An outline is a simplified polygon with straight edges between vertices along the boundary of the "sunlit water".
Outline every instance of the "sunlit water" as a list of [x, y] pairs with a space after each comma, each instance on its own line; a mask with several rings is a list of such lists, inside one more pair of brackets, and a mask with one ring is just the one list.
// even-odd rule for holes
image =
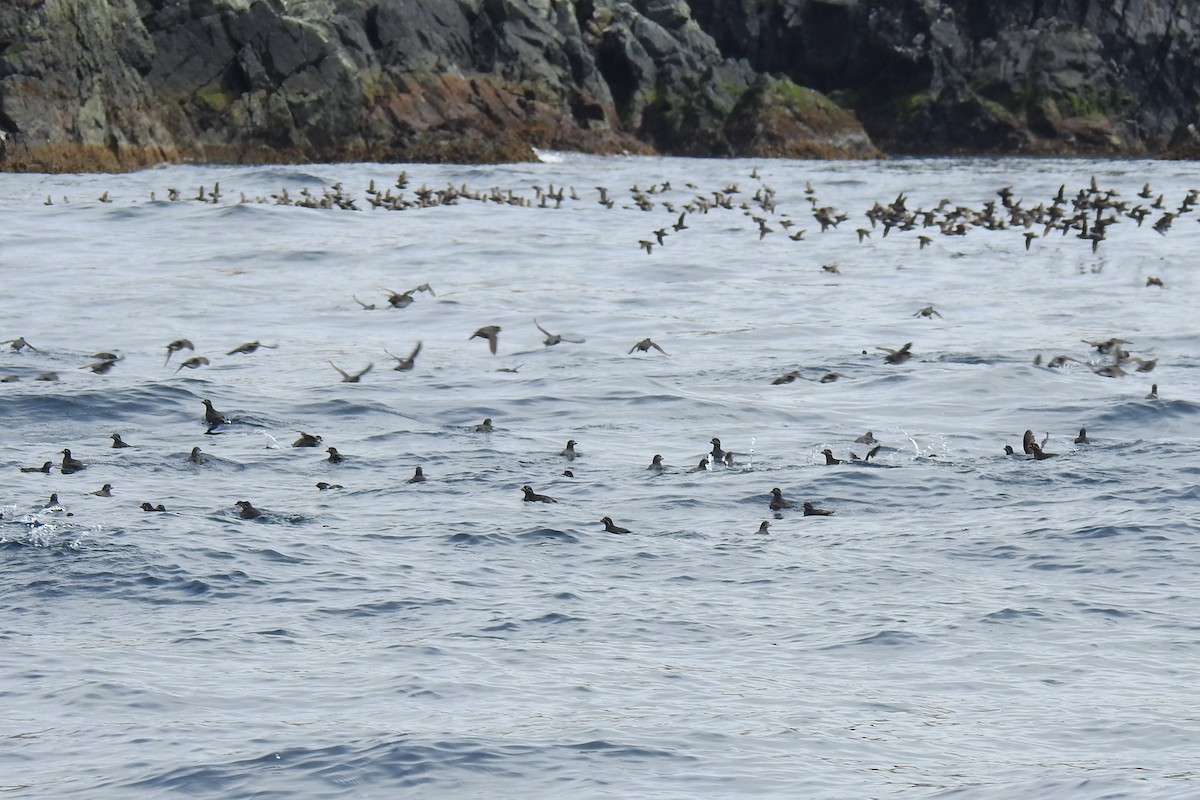
[[[119, 176], [0, 175], [0, 336], [37, 347], [0, 352], [0, 407], [5, 485], [0, 533], [0, 789], [5, 797], [892, 797], [1195, 797], [1200, 733], [1197, 297], [1198, 212], [1184, 209], [1165, 235], [1122, 215], [1100, 245], [1055, 231], [1025, 247], [1025, 228], [882, 231], [864, 213], [905, 193], [907, 209], [983, 208], [1006, 185], [1024, 209], [1096, 184], [1130, 203], [1176, 211], [1200, 178], [1196, 165], [1134, 161], [897, 160], [871, 164], [550, 156], [546, 163], [498, 167], [411, 166], [173, 167]], [[369, 181], [411, 201], [421, 186], [526, 197], [534, 207], [462, 198], [455, 205], [393, 212], [368, 204]], [[1093, 372], [1111, 360], [1083, 342], [1116, 337], [1156, 369], [1108, 379]], [[360, 211], [276, 205], [271, 195], [319, 196], [338, 181]], [[767, 509], [770, 489], [836, 512], [825, 518]], [[868, 429], [883, 445], [872, 462], [825, 465], [823, 448], [846, 460]], [[1057, 458], [1005, 457], [1029, 428]], [[716, 436], [737, 466], [691, 473]], [[729, 208], [680, 211], [736, 184]], [[234, 421], [205, 436], [203, 398]], [[849, 218], [822, 234], [812, 207], [832, 207]], [[100, 350], [123, 356], [105, 375], [86, 369]], [[406, 309], [389, 308], [387, 295], [427, 284]], [[538, 207], [536, 187], [567, 187], [563, 202]], [[70, 476], [56, 468], [65, 447], [89, 466]], [[534, 318], [547, 330], [586, 340], [544, 347]], [[385, 351], [405, 356], [421, 341], [414, 370], [402, 373]], [[321, 448], [291, 448], [300, 430], [323, 437]], [[883, 356], [908, 341], [914, 358], [893, 366]], [[473, 331], [500, 325], [497, 355]], [[330, 362], [351, 373], [375, 365], [358, 383], [343, 383]], [[249, 500], [265, 516], [241, 520], [234, 501]], [[523, 484], [559, 502], [522, 503]], [[166, 343], [186, 337], [196, 348], [167, 357]], [[775, 191], [773, 212], [752, 199], [765, 185]], [[225, 355], [252, 339], [277, 348]], [[669, 467], [658, 477], [645, 468], [657, 452]], [[191, 200], [220, 181], [218, 203]], [[558, 455], [569, 438], [578, 442], [575, 462]], [[665, 351], [631, 352], [647, 336]], [[601, 516], [633, 532], [606, 534]], [[51, 460], [51, 474], [19, 472]], [[109, 448], [115, 431], [134, 447]], [[406, 483], [419, 464], [428, 482]], [[198, 354], [209, 365], [177, 369]]]

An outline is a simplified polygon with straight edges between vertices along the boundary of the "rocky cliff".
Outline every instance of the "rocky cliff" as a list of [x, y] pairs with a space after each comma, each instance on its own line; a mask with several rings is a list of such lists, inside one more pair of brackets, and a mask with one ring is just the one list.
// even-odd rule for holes
[[888, 152], [949, 153], [1141, 154], [1195, 149], [1200, 87], [1200, 4], [1171, 0], [894, 0], [691, 0], [696, 20], [713, 34], [724, 55], [748, 59], [754, 68], [784, 75], [826, 93], [857, 113], [875, 142]]
[[1142, 153], [1196, 145], [1200, 8], [1177, 0], [950, 0], [237, 0], [10, 0], [0, 6], [0, 169], [78, 170], [123, 169], [167, 161], [273, 162], [314, 160], [491, 161], [529, 159], [532, 147], [708, 156], [874, 157], [875, 143], [892, 152]]
[[324, 160], [493, 161], [530, 159], [531, 147], [682, 154], [817, 157], [872, 157], [879, 154], [853, 115], [818, 93], [756, 71], [745, 61], [726, 58], [693, 18], [684, 0], [583, 0], [16, 0], [0, 8], [0, 131], [4, 132], [3, 168], [62, 170], [117, 169], [178, 160], [253, 162]]

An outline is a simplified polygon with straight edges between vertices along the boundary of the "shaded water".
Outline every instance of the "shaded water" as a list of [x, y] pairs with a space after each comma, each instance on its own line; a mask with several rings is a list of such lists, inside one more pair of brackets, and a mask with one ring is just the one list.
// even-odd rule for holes
[[[408, 166], [407, 200], [423, 185], [529, 198], [535, 207], [461, 198], [454, 206], [372, 210], [366, 186], [393, 187], [399, 169], [376, 165], [232, 168], [172, 167], [119, 176], [0, 176], [1, 335], [39, 348], [0, 352], [0, 415], [5, 431], [0, 600], [0, 784], [7, 796], [413, 796], [1193, 797], [1197, 789], [1197, 434], [1195, 210], [1183, 210], [1165, 235], [1122, 215], [1100, 244], [1035, 228], [874, 229], [864, 212], [905, 193], [907, 209], [982, 210], [1007, 185], [1025, 209], [1097, 184], [1134, 204], [1176, 211], [1200, 178], [1194, 165], [1131, 161], [903, 160], [871, 164], [550, 156], [547, 163], [497, 167]], [[1109, 379], [1093, 372], [1110, 360], [1081, 341], [1115, 337], [1156, 369]], [[317, 196], [338, 181], [361, 211], [276, 205], [270, 195]], [[824, 519], [766, 507], [771, 487], [836, 513]], [[883, 444], [873, 461], [826, 466], [823, 448], [845, 460], [867, 429]], [[59, 458], [64, 447], [89, 465], [78, 474], [19, 472]], [[1004, 457], [1030, 428], [1057, 458]], [[691, 473], [716, 436], [738, 465]], [[203, 398], [234, 420], [205, 435]], [[849, 218], [822, 234], [812, 208], [832, 207]], [[545, 347], [534, 323], [586, 341]], [[123, 356], [106, 374], [85, 369], [99, 350]], [[387, 295], [426, 283], [407, 308], [388, 308]], [[384, 350], [405, 356], [421, 341], [414, 370], [400, 373]], [[534, 186], [577, 191], [541, 209]], [[888, 365], [881, 350], [908, 342], [914, 358]], [[737, 183], [729, 208], [696, 208]], [[324, 437], [321, 448], [291, 448], [300, 430]], [[497, 355], [472, 332], [500, 325]], [[342, 383], [330, 362], [352, 373], [375, 364], [359, 383]], [[244, 498], [266, 514], [244, 521], [232, 503]], [[1036, 355], [1076, 358], [1057, 370], [1033, 364]], [[195, 344], [164, 363], [167, 342], [184, 337]], [[219, 203], [187, 200], [220, 181]], [[522, 503], [523, 484], [559, 502]], [[252, 339], [278, 348], [224, 355]], [[660, 477], [645, 470], [655, 452], [670, 466]], [[667, 351], [628, 352], [647, 336]], [[558, 455], [569, 438], [579, 443], [575, 462]], [[604, 515], [633, 533], [605, 534]], [[773, 211], [752, 199], [771, 187]], [[419, 464], [429, 481], [405, 483]], [[110, 449], [113, 431], [134, 447]], [[196, 354], [209, 365], [177, 369]], [[325, 445], [348, 457], [328, 464]]]

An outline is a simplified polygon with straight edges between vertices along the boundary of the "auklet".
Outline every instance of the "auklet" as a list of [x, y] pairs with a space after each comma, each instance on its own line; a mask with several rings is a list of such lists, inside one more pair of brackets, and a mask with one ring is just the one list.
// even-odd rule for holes
[[36, 381], [55, 382], [59, 381], [59, 377], [58, 373], [51, 371], [38, 374], [34, 379]]
[[490, 352], [494, 355], [497, 351], [498, 341], [498, 335], [501, 330], [500, 326], [494, 325], [482, 327], [476, 330], [469, 339], [478, 338], [482, 338], [487, 340]]
[[60, 472], [65, 475], [80, 471], [87, 467], [80, 459], [73, 458], [69, 449], [62, 450], [63, 458], [60, 467]]
[[112, 491], [111, 493], [112, 486], [110, 483], [105, 483], [101, 488], [95, 491], [91, 492], [92, 495], [100, 497], [112, 497]]
[[322, 436], [309, 434], [301, 430], [296, 431], [301, 435], [290, 445], [293, 447], [317, 447], [322, 441]]
[[773, 511], [777, 511], [785, 509], [794, 508], [794, 503], [784, 499], [780, 488], [776, 487], [771, 490], [771, 499], [769, 502], [769, 508]]
[[1076, 444], [1086, 444], [1090, 443], [1086, 433], [1086, 428], [1081, 428], [1078, 435], [1073, 442]]
[[243, 354], [251, 354], [261, 347], [267, 349], [275, 349], [278, 345], [265, 345], [256, 340], [241, 345], [226, 353], [226, 355]]
[[359, 380], [373, 368], [373, 363], [369, 363], [366, 367], [357, 373], [352, 374], [345, 371], [331, 361], [327, 362], [342, 376], [342, 382], [357, 383], [361, 381]]
[[900, 364], [905, 362], [911, 358], [911, 354], [910, 349], [913, 343], [909, 342], [904, 344], [901, 348], [895, 350], [877, 345], [876, 349], [886, 351], [885, 362], [892, 364]]
[[416, 466], [414, 474], [406, 483], [416, 483], [425, 482], [426, 478], [424, 474], [421, 466]]
[[1036, 439], [1031, 429], [1027, 429], [1023, 436], [1023, 450], [1026, 455], [1032, 455], [1035, 447], [1037, 447]]
[[803, 503], [803, 510], [804, 516], [832, 516], [835, 511], [817, 508], [810, 502], [807, 501]]
[[41, 352], [39, 349], [29, 344], [23, 336], [21, 336], [14, 339], [3, 342], [0, 342], [0, 344], [9, 344], [11, 350], [19, 352], [26, 347], [36, 352]]
[[830, 449], [826, 448], [821, 451], [826, 460], [826, 465], [834, 465], [844, 463], [844, 461], [834, 457]]
[[192, 448], [188, 457], [187, 462], [195, 464], [202, 464], [206, 463], [206, 459], [202, 456], [200, 448], [197, 446]]
[[242, 519], [252, 519], [260, 517], [263, 512], [253, 507], [250, 501], [240, 500], [233, 504], [240, 509], [239, 514]]
[[881, 448], [881, 445], [877, 444], [867, 452], [864, 461], [869, 461], [878, 454]]
[[559, 454], [569, 460], [574, 460], [578, 455], [575, 449], [576, 441], [572, 439], [567, 442], [565, 447]]
[[931, 305], [919, 310], [913, 314], [914, 317], [927, 318], [931, 318], [936, 315], [939, 318], [943, 318], [941, 314]]
[[375, 310], [376, 308], [375, 304], [369, 304], [365, 303], [359, 299], [354, 295], [352, 295], [353, 299], [361, 306], [363, 310]]
[[180, 363], [177, 368], [176, 373], [185, 368], [192, 369], [197, 369], [202, 366], [207, 366], [210, 362], [205, 356], [193, 356]]
[[522, 490], [524, 494], [523, 498], [524, 502], [533, 502], [554, 503], [558, 502], [554, 499], [545, 495], [535, 493], [531, 487], [527, 485], [522, 487]]
[[1048, 453], [1043, 451], [1041, 446], [1035, 443], [1031, 444], [1031, 452], [1036, 460], [1043, 460], [1057, 456], [1059, 454], [1053, 453]]
[[346, 459], [338, 451], [335, 447], [330, 446], [326, 450], [328, 457], [326, 460], [331, 463], [341, 463]]
[[647, 352], [652, 348], [666, 355], [669, 355], [663, 348], [649, 338], [646, 338], [633, 345], [629, 351], [629, 355], [636, 351]]
[[1011, 456], [1015, 455], [1015, 451], [1011, 445], [1004, 445], [1005, 455]]
[[165, 512], [166, 510], [163, 504], [154, 505], [149, 502], [144, 502], [139, 506], [143, 511], [150, 512]]
[[127, 448], [131, 446], [123, 440], [119, 433], [114, 433], [110, 435], [112, 440], [111, 448], [116, 449], [123, 448]]
[[20, 471], [26, 473], [32, 473], [39, 472], [49, 474], [53, 465], [51, 461], [45, 461], [41, 467], [20, 467]]
[[491, 418], [485, 418], [482, 423], [475, 425], [475, 432], [480, 433], [492, 433], [494, 430]]
[[400, 357], [391, 353], [385, 349], [385, 353], [397, 361], [396, 366], [392, 368], [395, 371], [410, 371], [414, 368], [416, 356], [420, 353], [422, 346], [421, 341], [418, 341], [413, 349], [407, 357]]
[[221, 413], [215, 410], [210, 400], [206, 399], [201, 401], [205, 407], [205, 422], [214, 427], [223, 424], [227, 424], [231, 421]]
[[1152, 276], [1148, 277], [1145, 285], [1148, 287], [1152, 286], [1163, 287], [1164, 285], [1163, 281], [1158, 277]]
[[663, 472], [664, 468], [662, 461], [663, 457], [659, 454], [655, 454], [652, 458], [651, 464], [647, 467], [647, 470], [660, 474]]
[[436, 295], [428, 283], [424, 283], [419, 286], [405, 292], [398, 292], [388, 289], [381, 289], [389, 293], [388, 303], [394, 308], [404, 308], [413, 303], [414, 299], [412, 295], [416, 292], [427, 292], [436, 298]]
[[574, 478], [575, 476], [574, 472], [570, 469], [565, 469], [562, 473], [563, 476], [570, 478]]
[[1158, 393], [1158, 389], [1157, 384], [1152, 384], [1151, 391], [1147, 394], [1145, 399], [1154, 400], [1159, 399]]
[[757, 532], [761, 534], [765, 534], [769, 533], [770, 522], [765, 520], [760, 523], [760, 526]]
[[333, 484], [326, 482], [322, 481], [315, 484], [318, 489], [322, 491], [336, 489], [340, 489], [345, 488], [339, 484]]
[[605, 531], [609, 533], [624, 534], [630, 533], [629, 529], [615, 525], [610, 517], [606, 516], [599, 520], [605, 525]]
[[872, 431], [867, 431], [866, 433], [858, 437], [854, 440], [856, 443], [871, 444], [876, 444], [877, 442]]
[[772, 380], [772, 385], [781, 385], [794, 382], [798, 378], [802, 377], [800, 372], [797, 369], [783, 374]]
[[725, 451], [724, 456], [724, 464], [726, 468], [732, 468], [736, 466], [736, 463], [734, 459], [734, 454], [730, 451]]
[[721, 447], [720, 439], [715, 437], [710, 440], [713, 449], [710, 452], [712, 463], [722, 462], [724, 458], [724, 452]]
[[707, 455], [702, 458], [697, 466], [689, 469], [688, 472], [691, 473], [702, 471], [709, 471], [709, 458]]
[[169, 343], [166, 347], [166, 360], [164, 366], [168, 364], [173, 354], [182, 350], [186, 349], [190, 351], [194, 351], [194, 347], [191, 341], [187, 339], [179, 339]]
[[552, 334], [540, 325], [535, 318], [535, 325], [538, 329], [545, 337], [543, 344], [548, 347], [559, 344], [564, 341], [575, 343], [582, 343], [586, 340], [578, 337], [565, 336], [557, 334]]
[[89, 369], [96, 374], [105, 374], [110, 371], [118, 359], [101, 359], [79, 368], [82, 369]]

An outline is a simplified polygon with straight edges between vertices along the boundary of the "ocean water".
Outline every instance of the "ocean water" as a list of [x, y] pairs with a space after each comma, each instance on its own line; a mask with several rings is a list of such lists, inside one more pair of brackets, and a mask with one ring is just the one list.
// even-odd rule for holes
[[[1200, 215], [1185, 199], [1200, 182], [1197, 164], [1138, 161], [901, 159], [872, 163], [603, 158], [549, 152], [541, 163], [493, 167], [409, 165], [175, 166], [124, 175], [0, 175], [0, 339], [24, 338], [30, 348], [0, 348], [1, 422], [0, 572], [0, 793], [5, 797], [418, 797], [1191, 798], [1200, 794], [1200, 655], [1197, 272]], [[1115, 220], [1100, 242], [1012, 221], [1001, 192], [1021, 209], [1048, 208], [1062, 185], [1068, 218], [1079, 193]], [[885, 231], [867, 213], [903, 197], [904, 208], [948, 225]], [[1116, 337], [1130, 354], [1117, 378], [1096, 373], [1114, 359], [1088, 344]], [[1030, 429], [1053, 459], [1005, 456]], [[693, 471], [717, 437], [736, 465]], [[370, 184], [415, 204], [398, 211], [370, 205]], [[358, 209], [279, 204], [338, 192]], [[207, 434], [202, 399], [232, 420]], [[88, 466], [65, 476], [58, 467], [65, 447]], [[104, 374], [86, 368], [102, 350], [121, 358]], [[425, 284], [406, 308], [389, 307], [389, 295]], [[544, 347], [537, 324], [576, 340]], [[473, 332], [500, 325], [496, 355]], [[847, 217], [823, 233], [813, 208]], [[300, 430], [323, 438], [318, 448], [291, 447]], [[912, 358], [892, 365], [884, 355], [910, 341]], [[773, 486], [798, 507], [771, 512]], [[391, 369], [404, 356], [421, 342], [412, 371]], [[522, 502], [525, 484], [557, 503]], [[419, 207], [452, 186], [458, 201]], [[168, 355], [167, 344], [183, 337], [195, 348]], [[664, 455], [664, 475], [646, 470], [653, 454]], [[226, 355], [250, 340], [274, 347]], [[835, 514], [804, 517], [804, 500]], [[239, 499], [264, 512], [243, 520]], [[606, 533], [602, 516], [632, 532]], [[51, 460], [50, 474], [20, 472]], [[662, 348], [630, 352], [645, 337]]]

